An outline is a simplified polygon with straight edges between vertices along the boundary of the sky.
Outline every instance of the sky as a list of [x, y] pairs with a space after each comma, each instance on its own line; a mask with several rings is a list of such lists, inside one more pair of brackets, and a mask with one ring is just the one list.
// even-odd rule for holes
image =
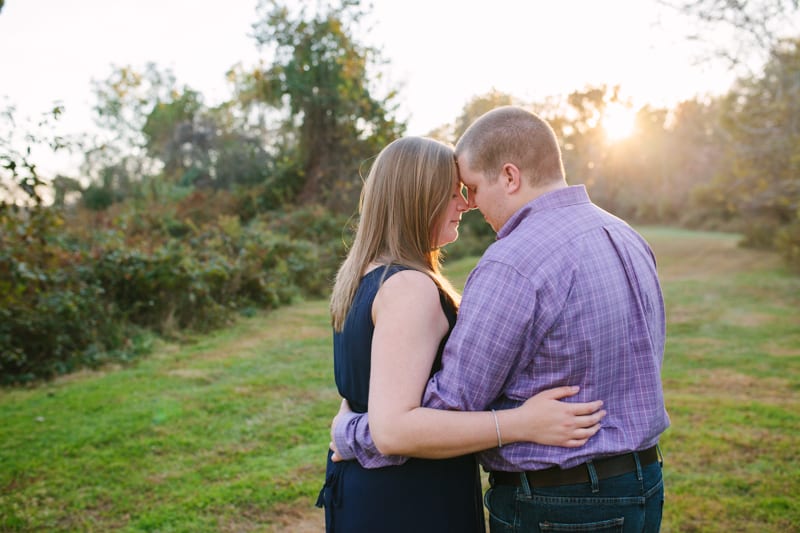
[[[699, 95], [724, 93], [735, 76], [721, 65], [697, 64], [700, 49], [685, 39], [688, 22], [652, 0], [373, 0], [367, 27], [356, 38], [381, 50], [386, 63], [380, 70], [388, 85], [399, 89], [399, 117], [408, 123], [407, 134], [422, 135], [445, 123], [453, 122], [469, 99], [495, 89], [530, 103], [594, 85], [621, 86], [621, 94], [637, 105], [671, 106], [679, 101]], [[66, 109], [56, 128], [66, 134], [92, 130], [92, 80], [107, 80], [115, 64], [142, 70], [148, 61], [173, 71], [180, 85], [187, 85], [203, 94], [206, 104], [216, 105], [232, 95], [224, 74], [237, 62], [249, 67], [270, 56], [259, 50], [251, 34], [258, 0], [6, 0], [0, 19], [0, 110], [14, 105], [17, 122], [35, 118], [59, 102]], [[74, 164], [61, 158], [40, 165], [40, 171], [53, 172]]]

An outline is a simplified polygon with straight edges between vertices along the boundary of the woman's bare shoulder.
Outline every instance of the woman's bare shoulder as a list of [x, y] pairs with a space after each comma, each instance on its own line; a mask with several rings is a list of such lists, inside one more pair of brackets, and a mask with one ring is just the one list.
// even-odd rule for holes
[[401, 313], [412, 313], [422, 316], [428, 316], [442, 313], [438, 289], [433, 280], [424, 273], [416, 270], [408, 269], [396, 273], [384, 281], [377, 294], [374, 303], [374, 308], [385, 310], [391, 309]]

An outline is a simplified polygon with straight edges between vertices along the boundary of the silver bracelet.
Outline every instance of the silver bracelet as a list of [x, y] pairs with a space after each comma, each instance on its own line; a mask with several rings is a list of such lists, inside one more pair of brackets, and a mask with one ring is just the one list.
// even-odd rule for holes
[[498, 419], [494, 408], [491, 411], [493, 415], [496, 429], [498, 444], [498, 448], [502, 448], [502, 441], [501, 436]]

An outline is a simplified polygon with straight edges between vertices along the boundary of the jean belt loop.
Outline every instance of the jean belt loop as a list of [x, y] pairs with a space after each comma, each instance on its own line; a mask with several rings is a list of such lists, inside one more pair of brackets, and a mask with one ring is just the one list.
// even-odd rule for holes
[[521, 483], [521, 487], [526, 498], [530, 498], [532, 496], [531, 489], [528, 478], [525, 471], [519, 473]]
[[599, 484], [598, 477], [596, 469], [591, 460], [589, 460], [586, 464], [591, 482], [592, 488], [592, 492], [595, 493], [599, 492]]
[[643, 481], [643, 477], [641, 461], [638, 452], [633, 452], [633, 456], [635, 463], [636, 466], [637, 480], [641, 482]]

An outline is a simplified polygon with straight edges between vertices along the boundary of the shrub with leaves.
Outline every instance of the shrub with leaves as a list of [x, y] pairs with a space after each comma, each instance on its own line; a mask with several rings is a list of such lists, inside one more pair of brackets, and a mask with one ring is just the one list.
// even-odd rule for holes
[[85, 253], [66, 246], [54, 236], [61, 220], [55, 211], [36, 207], [28, 208], [5, 206], [0, 212], [0, 382], [24, 381], [66, 372], [75, 367], [99, 362], [100, 354], [123, 348], [125, 341], [122, 326], [114, 323], [104, 306], [103, 290], [87, 273], [87, 263]]

